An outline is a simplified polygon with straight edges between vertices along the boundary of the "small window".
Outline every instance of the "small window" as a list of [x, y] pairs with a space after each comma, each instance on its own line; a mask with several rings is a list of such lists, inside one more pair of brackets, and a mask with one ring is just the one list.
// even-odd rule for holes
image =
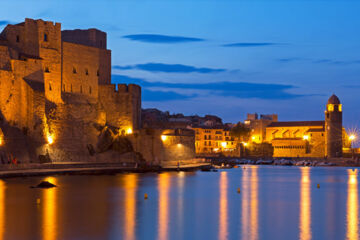
[[52, 88], [50, 82], [49, 85], [49, 90], [52, 91]]
[[99, 70], [97, 70], [97, 76], [99, 76]]
[[45, 72], [47, 73], [51, 72], [49, 70], [49, 67], [45, 67]]
[[20, 42], [20, 38], [18, 34], [16, 37], [16, 42]]
[[48, 40], [48, 35], [46, 34], [44, 34], [44, 41], [47, 42]]
[[74, 66], [73, 68], [73, 73], [76, 74], [77, 72], [76, 68]]
[[85, 74], [88, 75], [89, 75], [88, 69], [85, 69]]
[[82, 86], [80, 86], [80, 93], [82, 93]]
[[89, 94], [93, 93], [92, 92], [92, 89], [90, 85], [89, 90]]

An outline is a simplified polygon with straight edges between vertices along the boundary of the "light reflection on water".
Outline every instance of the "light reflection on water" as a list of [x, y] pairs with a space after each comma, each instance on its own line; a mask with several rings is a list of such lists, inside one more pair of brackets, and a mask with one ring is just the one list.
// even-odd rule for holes
[[311, 189], [311, 185], [310, 174], [311, 168], [307, 167], [300, 168], [301, 170], [300, 196], [300, 218], [299, 223], [300, 221], [299, 228], [300, 233], [299, 238], [301, 240], [311, 240]]
[[359, 239], [358, 228], [358, 210], [358, 187], [357, 174], [357, 170], [354, 171], [350, 169], [348, 169], [348, 190], [347, 211], [347, 239], [351, 240], [355, 239]]
[[[42, 235], [44, 240], [53, 240], [57, 239], [57, 214], [58, 210], [57, 201], [57, 188], [55, 187], [56, 188], [45, 189], [44, 188], [42, 200], [43, 198], [43, 204], [41, 204], [42, 208], [43, 216], [42, 223], [43, 235]], [[48, 177], [44, 180], [56, 185], [57, 183], [56, 178], [54, 177]]]
[[258, 174], [257, 176], [258, 166], [252, 166], [243, 170], [242, 183], [243, 183], [242, 188], [243, 189], [242, 194], [242, 239], [247, 240], [258, 240]]
[[[345, 168], [275, 167], [270, 166], [247, 166], [245, 170], [241, 168], [221, 171], [217, 173], [201, 172], [192, 173], [180, 172], [153, 174], [120, 174], [112, 176], [57, 176], [45, 178], [21, 178], [0, 180], [0, 239], [129, 239], [244, 239], [248, 240], [269, 239], [298, 239], [302, 240], [321, 239], [359, 239], [359, 198], [358, 171]], [[49, 189], [30, 189], [29, 186], [36, 184], [45, 179], [59, 186]], [[149, 193], [149, 200], [144, 200], [144, 193]], [[286, 223], [280, 226], [275, 222]], [[240, 187], [240, 194], [235, 190]], [[35, 203], [39, 197], [40, 204]], [[319, 183], [321, 188], [315, 187]]]

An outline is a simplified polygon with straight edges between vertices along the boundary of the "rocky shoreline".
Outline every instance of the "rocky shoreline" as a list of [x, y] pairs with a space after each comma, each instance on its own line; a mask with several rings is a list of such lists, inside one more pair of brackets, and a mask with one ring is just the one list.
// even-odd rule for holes
[[212, 165], [217, 166], [230, 168], [234, 167], [238, 165], [266, 165], [289, 166], [301, 166], [322, 167], [330, 167], [334, 166], [345, 167], [360, 167], [360, 163], [358, 159], [350, 159], [346, 158], [334, 159], [224, 159], [220, 158], [218, 159], [211, 159]]

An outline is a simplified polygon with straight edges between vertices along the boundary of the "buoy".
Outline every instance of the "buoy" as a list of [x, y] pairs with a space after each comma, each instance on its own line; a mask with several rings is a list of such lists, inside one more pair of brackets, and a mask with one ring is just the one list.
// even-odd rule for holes
[[41, 201], [40, 198], [37, 198], [36, 202], [38, 203], [36, 204], [40, 204]]
[[144, 197], [145, 200], [148, 199], [148, 193], [147, 195], [145, 192]]
[[240, 193], [240, 188], [237, 188], [237, 193]]
[[320, 188], [320, 184], [317, 184], [317, 188]]

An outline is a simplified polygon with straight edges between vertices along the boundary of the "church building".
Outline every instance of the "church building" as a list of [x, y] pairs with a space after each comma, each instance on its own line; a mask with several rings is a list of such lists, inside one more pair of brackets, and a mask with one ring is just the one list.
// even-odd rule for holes
[[342, 156], [342, 148], [349, 145], [347, 134], [342, 125], [342, 105], [339, 99], [336, 95], [332, 95], [327, 102], [325, 113], [325, 121], [299, 121], [277, 122], [273, 122], [266, 127], [266, 137], [265, 141], [271, 143], [274, 149], [273, 156], [276, 157], [317, 157], [321, 158], [326, 157], [333, 158]]

